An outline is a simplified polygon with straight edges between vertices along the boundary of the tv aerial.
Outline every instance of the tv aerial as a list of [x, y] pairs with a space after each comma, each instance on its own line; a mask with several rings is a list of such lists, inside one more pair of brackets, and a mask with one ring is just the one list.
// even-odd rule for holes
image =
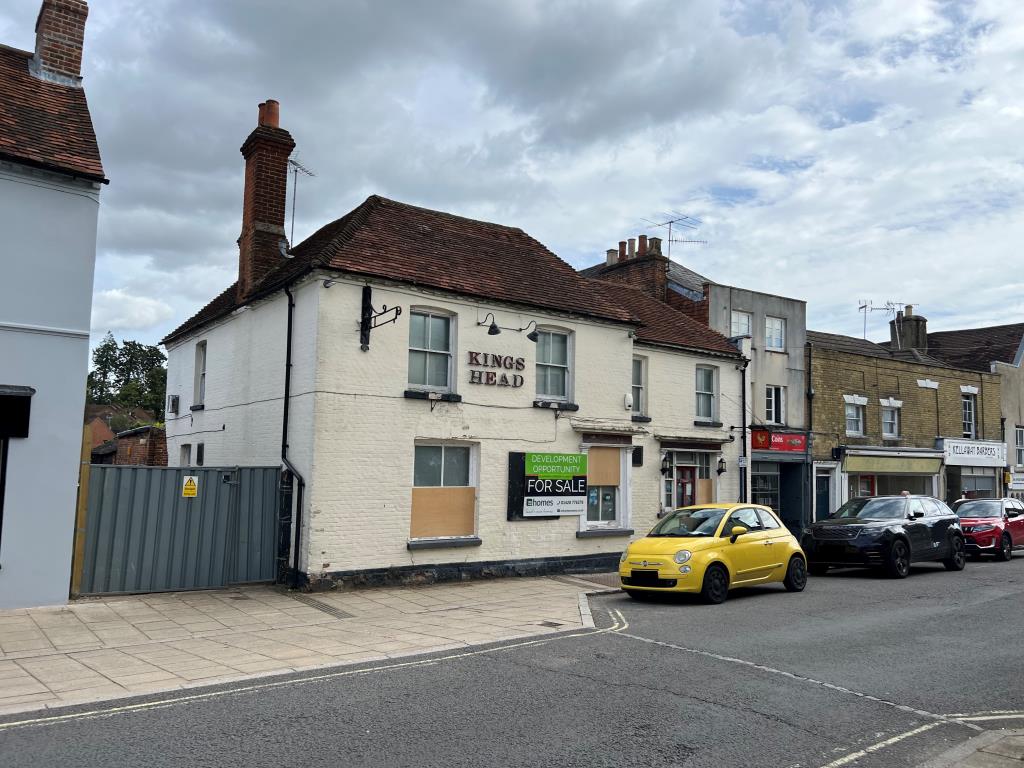
[[662, 222], [656, 222], [645, 218], [641, 220], [653, 226], [667, 228], [667, 238], [668, 248], [667, 257], [671, 259], [671, 249], [672, 243], [687, 244], [707, 244], [707, 240], [683, 238], [673, 238], [672, 234], [673, 226], [681, 229], [696, 230], [702, 222], [696, 218], [674, 211], [670, 213], [662, 213], [666, 220]]
[[303, 165], [295, 159], [289, 158], [287, 162], [290, 169], [293, 175], [292, 210], [291, 224], [289, 242], [294, 246], [294, 229], [297, 192], [297, 181], [300, 173], [307, 176], [312, 177], [317, 176], [314, 172]]

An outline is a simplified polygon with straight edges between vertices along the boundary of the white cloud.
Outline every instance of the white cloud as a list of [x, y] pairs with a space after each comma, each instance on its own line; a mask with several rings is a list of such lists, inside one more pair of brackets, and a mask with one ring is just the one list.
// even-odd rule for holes
[[97, 291], [94, 295], [91, 327], [94, 332], [102, 334], [110, 331], [120, 336], [141, 331], [148, 331], [163, 324], [172, 319], [174, 312], [170, 305], [159, 299], [130, 293], [122, 289], [117, 288]]

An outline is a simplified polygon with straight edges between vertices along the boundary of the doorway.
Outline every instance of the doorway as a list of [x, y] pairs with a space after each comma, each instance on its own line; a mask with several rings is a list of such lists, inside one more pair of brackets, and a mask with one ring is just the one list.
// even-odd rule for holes
[[831, 510], [831, 474], [824, 474], [820, 473], [816, 475], [815, 496], [815, 519], [820, 520], [829, 516], [833, 510]]
[[680, 507], [693, 506], [696, 502], [696, 467], [688, 466], [675, 466], [675, 507]]

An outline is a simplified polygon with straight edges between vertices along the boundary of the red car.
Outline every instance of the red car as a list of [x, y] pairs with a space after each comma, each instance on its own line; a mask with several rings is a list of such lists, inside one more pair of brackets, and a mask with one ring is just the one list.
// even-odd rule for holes
[[986, 499], [962, 500], [954, 503], [954, 509], [959, 517], [965, 539], [968, 554], [993, 554], [999, 560], [1005, 561], [1011, 558], [1014, 549], [1024, 549], [1024, 502], [1010, 498], [1002, 499]]

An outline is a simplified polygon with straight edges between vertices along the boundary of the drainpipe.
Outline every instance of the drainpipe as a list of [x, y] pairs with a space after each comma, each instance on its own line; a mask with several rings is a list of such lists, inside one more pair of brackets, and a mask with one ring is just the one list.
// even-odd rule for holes
[[[750, 359], [745, 357], [741, 367], [741, 404], [742, 412], [741, 435], [741, 456], [746, 460], [748, 456], [747, 447], [747, 385], [746, 372]], [[750, 472], [749, 461], [744, 461], [748, 466], [743, 467], [740, 476], [740, 497], [739, 501], [742, 503], [748, 503], [747, 481], [748, 472]]]
[[288, 433], [290, 402], [290, 389], [293, 324], [293, 316], [295, 305], [294, 297], [290, 290], [290, 286], [285, 286], [284, 291], [288, 299], [286, 342], [286, 351], [282, 429], [281, 459], [296, 481], [293, 557], [293, 569], [291, 579], [291, 586], [296, 589], [299, 585], [300, 552], [303, 500], [305, 481], [288, 457]]
[[814, 394], [812, 374], [813, 370], [813, 345], [807, 343], [807, 352], [805, 377], [806, 383], [806, 418], [805, 455], [805, 471], [807, 475], [805, 484], [806, 502], [804, 506], [804, 512], [811, 512], [806, 516], [805, 525], [809, 525], [815, 519], [816, 489], [816, 476], [814, 468], [812, 452], [813, 418], [813, 404]]

